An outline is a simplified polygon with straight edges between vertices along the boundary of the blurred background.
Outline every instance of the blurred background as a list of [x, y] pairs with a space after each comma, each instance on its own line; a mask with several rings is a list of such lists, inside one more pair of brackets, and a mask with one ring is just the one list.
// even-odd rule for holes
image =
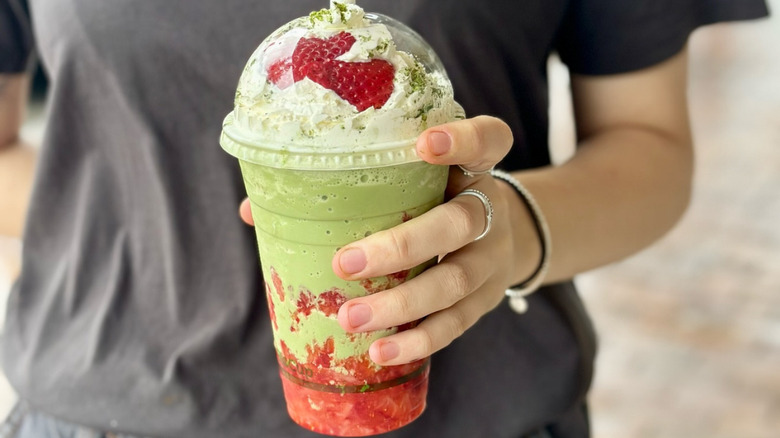
[[[577, 281], [601, 338], [593, 391], [590, 397], [594, 438], [691, 438], [774, 438], [780, 436], [780, 55], [780, 18], [756, 22], [714, 25], [697, 31], [691, 39], [690, 106], [697, 148], [697, 169], [692, 207], [677, 228], [652, 248], [625, 261], [581, 276]], [[566, 69], [554, 58], [549, 64], [553, 93], [551, 142], [555, 161], [563, 161], [572, 152], [574, 137]], [[21, 242], [0, 235], [0, 319], [4, 314], [8, 290], [20, 267]], [[46, 119], [41, 93], [33, 95], [29, 120], [21, 134], [31, 142], [39, 144]], [[16, 399], [12, 389], [0, 375], [0, 418], [4, 418]], [[780, 0], [768, 0], [773, 11], [780, 11]]]

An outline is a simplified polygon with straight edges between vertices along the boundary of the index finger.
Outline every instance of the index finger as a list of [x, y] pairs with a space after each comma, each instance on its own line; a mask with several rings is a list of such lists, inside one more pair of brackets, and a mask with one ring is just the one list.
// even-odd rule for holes
[[460, 165], [470, 170], [477, 171], [490, 169], [498, 163], [509, 151], [513, 143], [513, 135], [508, 125], [500, 119], [489, 116], [479, 116], [474, 118], [457, 121], [429, 128], [420, 135], [417, 141], [416, 147], [418, 155], [424, 160], [432, 164], [451, 165]]

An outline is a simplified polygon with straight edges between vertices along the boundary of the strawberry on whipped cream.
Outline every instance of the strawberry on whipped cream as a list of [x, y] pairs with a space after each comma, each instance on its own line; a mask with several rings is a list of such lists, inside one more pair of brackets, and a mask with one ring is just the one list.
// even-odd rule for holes
[[318, 151], [332, 149], [336, 151], [370, 149], [373, 145], [397, 142], [413, 143], [418, 135], [428, 127], [463, 117], [463, 110], [454, 100], [450, 82], [434, 55], [422, 48], [416, 55], [399, 49], [390, 28], [384, 24], [390, 18], [367, 14], [352, 1], [331, 1], [331, 7], [294, 20], [271, 34], [255, 51], [244, 70], [237, 89], [232, 128], [240, 133], [252, 133], [252, 138], [270, 148], [299, 152], [315, 146]]

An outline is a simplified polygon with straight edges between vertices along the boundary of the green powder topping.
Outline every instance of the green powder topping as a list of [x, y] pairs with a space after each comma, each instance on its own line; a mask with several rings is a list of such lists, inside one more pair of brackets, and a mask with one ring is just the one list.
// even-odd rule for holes
[[427, 120], [428, 112], [434, 108], [434, 104], [430, 103], [421, 108], [419, 113], [417, 114], [416, 118], [420, 118], [423, 122], [427, 122]]
[[371, 50], [368, 57], [371, 58], [376, 58], [380, 56], [382, 54], [388, 49], [389, 43], [387, 40], [382, 40], [377, 43], [377, 44], [375, 48]]
[[415, 63], [415, 65], [405, 70], [404, 72], [409, 78], [409, 83], [413, 92], [423, 92], [428, 84], [428, 82], [424, 68], [420, 63]]
[[313, 28], [317, 22], [325, 22], [332, 23], [335, 21], [333, 15], [334, 12], [339, 14], [340, 21], [345, 24], [347, 20], [347, 15], [348, 9], [346, 5], [342, 3], [334, 2], [334, 9], [323, 9], [316, 11], [310, 12], [309, 19]]
[[311, 12], [309, 16], [312, 26], [314, 26], [318, 22], [332, 22], [331, 11], [328, 9], [322, 9], [320, 10]]
[[342, 23], [347, 21], [346, 19], [347, 7], [346, 5], [342, 3], [334, 2], [334, 5], [338, 12], [339, 12]]

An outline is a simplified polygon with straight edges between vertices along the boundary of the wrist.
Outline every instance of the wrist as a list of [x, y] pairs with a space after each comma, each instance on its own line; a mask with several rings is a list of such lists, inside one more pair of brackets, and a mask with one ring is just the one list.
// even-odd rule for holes
[[[507, 172], [495, 170], [491, 173], [495, 179], [501, 180], [512, 188], [515, 193], [515, 197], [521, 201], [526, 217], [530, 217], [537, 239], [538, 261], [532, 273], [523, 280], [506, 290], [506, 294], [510, 299], [510, 305], [517, 313], [524, 313], [528, 307], [525, 297], [538, 289], [543, 283], [546, 278], [550, 264], [552, 244], [549, 228], [545, 216], [534, 197], [520, 181]], [[517, 242], [515, 242], [515, 254], [523, 254], [522, 248], [518, 249]], [[513, 214], [517, 214], [516, 208]]]
[[531, 276], [537, 268], [542, 257], [542, 246], [538, 239], [531, 212], [518, 195], [514, 187], [504, 180], [496, 178], [496, 183], [500, 190], [506, 206], [510, 225], [513, 251], [513, 264], [514, 268], [510, 280], [510, 285], [519, 284]]

